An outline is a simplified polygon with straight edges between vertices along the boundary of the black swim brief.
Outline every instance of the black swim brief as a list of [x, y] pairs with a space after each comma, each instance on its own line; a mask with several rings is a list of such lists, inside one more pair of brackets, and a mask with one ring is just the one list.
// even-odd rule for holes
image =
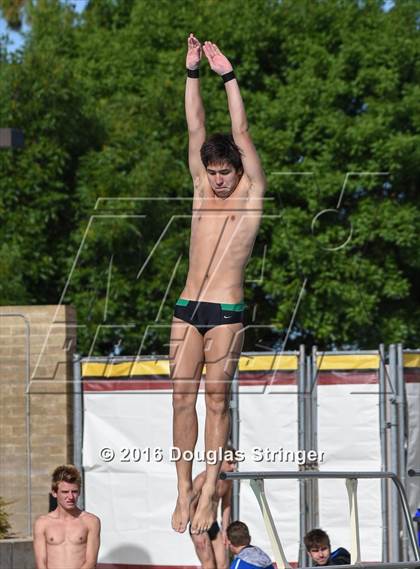
[[180, 298], [177, 302], [175, 307], [174, 316], [195, 326], [199, 332], [203, 335], [208, 331], [217, 326], [235, 323], [243, 323], [244, 303], [231, 304], [195, 301]]
[[[207, 531], [210, 540], [213, 541], [215, 540], [217, 536], [220, 531], [220, 527], [217, 521], [214, 521], [212, 525]], [[190, 535], [200, 535], [198, 534], [192, 534], [191, 529], [191, 524], [189, 524], [189, 531]]]

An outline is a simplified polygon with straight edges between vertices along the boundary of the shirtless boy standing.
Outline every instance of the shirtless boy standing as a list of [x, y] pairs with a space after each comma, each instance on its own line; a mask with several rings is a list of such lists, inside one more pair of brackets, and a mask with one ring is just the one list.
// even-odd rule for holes
[[100, 541], [100, 523], [99, 518], [92, 514], [80, 510], [77, 506], [77, 501], [80, 493], [81, 479], [79, 471], [72, 465], [64, 465], [56, 468], [52, 476], [52, 494], [57, 500], [57, 508], [48, 514], [38, 517], [34, 526], [34, 551], [36, 563], [36, 569], [94, 569], [96, 565]]
[[[193, 181], [194, 193], [188, 278], [184, 289], [176, 304], [171, 333], [170, 360], [173, 383], [173, 445], [181, 450], [181, 459], [177, 461], [178, 497], [171, 524], [175, 531], [184, 532], [191, 517], [191, 533], [198, 534], [207, 531], [215, 521], [216, 486], [221, 460], [206, 465], [206, 477], [195, 513], [190, 512], [192, 493], [192, 461], [182, 459], [184, 451], [194, 451], [197, 439], [196, 399], [203, 366], [206, 365], [205, 397], [206, 408], [205, 439], [205, 454], [221, 451], [226, 445], [229, 429], [229, 395], [231, 382], [243, 344], [243, 290], [244, 270], [251, 253], [260, 222], [266, 183], [261, 164], [250, 135], [243, 101], [231, 64], [214, 43], [206, 42], [202, 46], [192, 33], [188, 38], [187, 71], [185, 102], [189, 139], [189, 167]], [[205, 114], [200, 92], [198, 73], [203, 50], [213, 72], [223, 77], [231, 122], [232, 135], [214, 135], [206, 141]]]

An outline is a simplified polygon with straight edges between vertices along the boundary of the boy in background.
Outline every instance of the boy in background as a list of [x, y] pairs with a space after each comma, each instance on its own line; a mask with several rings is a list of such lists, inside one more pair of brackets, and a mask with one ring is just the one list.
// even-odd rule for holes
[[350, 558], [350, 553], [344, 548], [339, 548], [331, 553], [330, 539], [327, 533], [321, 529], [313, 529], [304, 536], [304, 544], [315, 566], [343, 565], [347, 565], [351, 563]]
[[259, 547], [251, 545], [251, 539], [247, 525], [239, 521], [235, 521], [228, 526], [227, 531], [227, 542], [230, 550], [235, 556], [230, 566], [230, 569], [275, 569], [269, 556], [263, 551]]

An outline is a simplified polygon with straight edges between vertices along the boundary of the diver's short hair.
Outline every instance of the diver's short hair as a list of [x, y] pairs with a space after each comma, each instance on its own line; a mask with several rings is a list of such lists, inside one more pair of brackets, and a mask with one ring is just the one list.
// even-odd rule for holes
[[232, 134], [225, 134], [217, 133], [210, 136], [203, 144], [200, 150], [201, 160], [206, 169], [209, 164], [217, 164], [225, 162], [229, 163], [237, 171], [243, 170], [240, 148], [235, 143]]

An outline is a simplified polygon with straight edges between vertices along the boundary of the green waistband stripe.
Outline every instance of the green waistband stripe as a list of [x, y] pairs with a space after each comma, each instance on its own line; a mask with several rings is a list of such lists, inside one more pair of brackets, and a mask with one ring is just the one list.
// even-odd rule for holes
[[[227, 311], [235, 311], [240, 312], [244, 310], [245, 306], [245, 305], [242, 301], [241, 303], [231, 304], [224, 303], [220, 303], [220, 306], [222, 310]], [[190, 300], [181, 298], [179, 298], [176, 303], [176, 305], [186, 307], [190, 302]], [[213, 304], [217, 304], [219, 303], [215, 303]]]
[[222, 310], [229, 311], [235, 311], [240, 312], [244, 310], [245, 306], [245, 305], [242, 301], [241, 303], [233, 304], [229, 304], [221, 303], [221, 306]]

